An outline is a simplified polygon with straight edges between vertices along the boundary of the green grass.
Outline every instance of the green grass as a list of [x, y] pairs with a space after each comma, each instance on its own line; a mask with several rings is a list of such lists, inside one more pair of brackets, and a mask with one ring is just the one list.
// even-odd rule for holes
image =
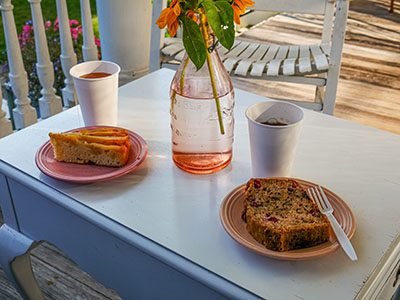
[[[13, 14], [14, 12], [14, 17], [18, 34], [22, 33], [22, 29], [26, 22], [32, 19], [31, 14], [30, 5], [27, 0], [12, 0], [12, 4], [14, 7]], [[57, 18], [56, 1], [54, 0], [42, 0], [41, 4], [43, 16], [44, 21], [49, 20], [53, 22]], [[80, 7], [80, 0], [68, 0], [67, 3], [69, 19], [71, 20], [73, 19], [78, 20], [81, 24]], [[0, 34], [0, 52], [4, 51], [6, 47], [5, 42], [2, 20], [0, 20], [1, 25]], [[90, 0], [92, 17], [96, 19], [96, 0]]]

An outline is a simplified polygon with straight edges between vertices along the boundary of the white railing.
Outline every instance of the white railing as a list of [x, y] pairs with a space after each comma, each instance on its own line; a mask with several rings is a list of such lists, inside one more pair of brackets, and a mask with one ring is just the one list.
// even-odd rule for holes
[[[73, 47], [67, 8], [66, 0], [56, 0], [60, 34], [61, 52], [60, 56], [63, 72], [66, 78], [64, 90], [62, 90], [63, 104], [59, 96], [57, 96], [53, 87], [54, 81], [54, 75], [53, 64], [50, 59], [41, 7], [41, 0], [27, 0], [30, 4], [35, 38], [36, 58], [37, 56], [36, 71], [42, 88], [41, 93], [42, 97], [39, 100], [39, 107], [41, 118], [47, 118], [62, 111], [63, 107], [70, 107], [76, 104], [76, 96], [71, 76], [69, 74], [69, 69], [78, 62]], [[31, 105], [31, 101], [28, 97], [28, 78], [24, 66], [13, 13], [13, 6], [10, 0], [0, 0], [0, 5], [6, 42], [9, 70], [9, 78], [15, 98], [15, 107], [12, 112], [16, 129], [21, 129], [37, 122], [37, 114], [35, 109]], [[97, 49], [94, 43], [94, 38], [89, 0], [81, 0], [81, 11], [83, 24], [84, 36], [83, 50], [85, 60], [90, 60], [97, 59]], [[0, 109], [0, 138], [12, 133], [12, 129], [4, 111]]]
[[[148, 73], [152, 1], [130, 1], [96, 0], [96, 6], [98, 15], [100, 39], [102, 47], [102, 59], [112, 61], [119, 64], [121, 68], [119, 81], [120, 85], [129, 82]], [[60, 59], [63, 73], [65, 77], [65, 85], [62, 91], [62, 100], [57, 96], [53, 87], [55, 79], [53, 65], [47, 44], [46, 29], [41, 10], [41, 0], [26, 0], [30, 5], [32, 16], [36, 55], [36, 71], [41, 87], [41, 96], [38, 101], [41, 118], [47, 118], [63, 110], [78, 104], [72, 79], [69, 73], [70, 68], [77, 63], [77, 57], [74, 51], [67, 6], [67, 0], [55, 0], [57, 9], [61, 49]], [[0, 9], [2, 17], [7, 50], [9, 70], [9, 78], [15, 99], [14, 104], [15, 108], [11, 112], [16, 130], [24, 128], [38, 121], [36, 109], [31, 105], [31, 100], [28, 96], [28, 77], [24, 66], [14, 18], [12, 0], [0, 0]], [[90, 4], [90, 0], [80, 0], [80, 5], [83, 36], [82, 52], [84, 61], [98, 60], [98, 50], [95, 43]], [[13, 131], [11, 124], [6, 115], [0, 90], [0, 138], [12, 133]]]

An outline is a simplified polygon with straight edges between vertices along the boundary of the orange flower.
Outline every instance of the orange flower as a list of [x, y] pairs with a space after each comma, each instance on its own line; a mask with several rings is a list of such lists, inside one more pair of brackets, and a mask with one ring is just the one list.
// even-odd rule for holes
[[177, 19], [181, 12], [181, 9], [178, 0], [173, 0], [175, 1], [171, 2], [170, 6], [162, 10], [160, 16], [156, 22], [155, 22], [159, 27], [161, 29], [167, 26], [171, 37], [175, 36], [179, 25], [178, 19]]
[[247, 7], [254, 7], [254, 2], [251, 0], [234, 0], [234, 2], [232, 6], [234, 14], [234, 21], [236, 24], [240, 24], [240, 15], [242, 15], [247, 9]]

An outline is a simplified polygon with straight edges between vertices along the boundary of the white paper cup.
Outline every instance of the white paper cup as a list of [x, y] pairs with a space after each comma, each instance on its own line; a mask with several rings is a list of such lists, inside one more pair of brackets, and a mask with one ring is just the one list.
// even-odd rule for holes
[[[115, 63], [107, 61], [87, 61], [73, 66], [70, 70], [70, 74], [73, 78], [74, 83], [77, 96], [80, 105], [85, 126], [107, 125], [112, 126], [117, 126], [118, 90], [118, 76], [121, 68]], [[112, 74], [108, 76], [99, 78], [82, 78], [79, 76], [96, 72], [103, 72]]]
[[[267, 101], [254, 104], [247, 108], [246, 115], [248, 122], [250, 144], [252, 168], [253, 177], [290, 177], [292, 167], [296, 149], [304, 115], [303, 110], [296, 105], [290, 103], [279, 101]], [[272, 119], [288, 125], [277, 126], [267, 125], [259, 123]]]

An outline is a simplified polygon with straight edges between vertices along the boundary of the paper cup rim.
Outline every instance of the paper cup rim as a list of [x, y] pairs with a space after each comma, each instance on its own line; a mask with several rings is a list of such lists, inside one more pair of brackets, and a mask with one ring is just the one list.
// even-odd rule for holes
[[[268, 128], [281, 129], [281, 130], [287, 128], [296, 126], [304, 121], [304, 111], [302, 108], [295, 104], [287, 102], [276, 100], [267, 100], [269, 101], [258, 102], [251, 105], [246, 109], [245, 114], [246, 118], [252, 123], [262, 127]], [[301, 114], [301, 117], [299, 121], [285, 125], [278, 126], [274, 125], [263, 124], [254, 120], [248, 116], [248, 111], [249, 113], [250, 108], [261, 103], [266, 103], [268, 102], [277, 103], [286, 105], [294, 107], [300, 110]]]
[[[121, 67], [117, 64], [113, 62], [109, 61], [101, 60], [97, 60], [93, 61], [88, 61], [80, 63], [75, 65], [70, 68], [69, 73], [73, 78], [85, 81], [97, 81], [106, 80], [106, 79], [119, 74], [121, 70]], [[74, 69], [83, 64], [87, 65], [91, 65], [100, 64], [103, 63], [115, 66], [117, 70], [109, 76], [97, 78], [82, 78], [73, 74]]]

